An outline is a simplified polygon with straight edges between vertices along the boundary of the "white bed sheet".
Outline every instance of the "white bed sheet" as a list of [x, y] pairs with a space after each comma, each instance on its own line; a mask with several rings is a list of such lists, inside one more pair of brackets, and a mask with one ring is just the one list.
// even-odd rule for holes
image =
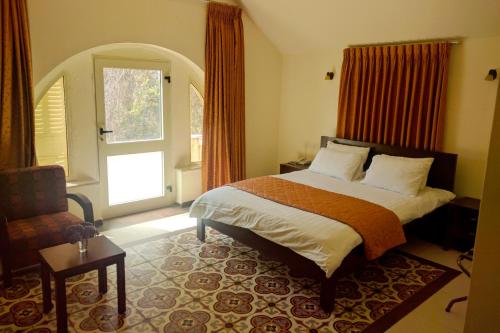
[[[330, 277], [340, 265], [345, 257], [357, 246], [363, 242], [361, 236], [348, 225], [322, 216], [277, 203], [237, 189], [229, 186], [225, 186], [207, 192], [195, 200], [190, 209], [190, 217], [209, 219], [219, 222], [249, 229], [264, 238], [291, 249], [295, 252], [313, 261]], [[395, 192], [373, 187], [356, 182], [347, 182], [307, 170], [294, 172], [275, 176], [284, 179], [318, 188], [351, 196], [369, 201], [380, 205], [394, 212], [403, 224], [420, 217], [443, 205], [453, 199], [455, 195], [448, 191], [427, 187], [415, 197], [406, 196]]]

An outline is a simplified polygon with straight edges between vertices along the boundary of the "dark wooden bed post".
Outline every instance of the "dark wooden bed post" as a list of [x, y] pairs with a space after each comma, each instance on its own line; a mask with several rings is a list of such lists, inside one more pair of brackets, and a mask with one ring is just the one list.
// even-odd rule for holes
[[320, 299], [320, 304], [323, 310], [329, 313], [333, 311], [335, 304], [336, 290], [337, 278], [333, 277], [323, 279], [321, 282]]
[[205, 224], [203, 219], [199, 218], [197, 220], [197, 237], [200, 241], [204, 242], [205, 240]]

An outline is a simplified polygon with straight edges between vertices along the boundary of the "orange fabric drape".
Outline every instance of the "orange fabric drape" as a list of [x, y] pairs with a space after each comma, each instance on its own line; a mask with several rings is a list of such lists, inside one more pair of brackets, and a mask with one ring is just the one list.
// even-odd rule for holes
[[337, 137], [428, 150], [438, 150], [442, 148], [450, 43], [426, 43], [405, 45], [350, 48], [344, 50], [340, 88], [337, 128]]
[[233, 6], [209, 2], [207, 18], [205, 56], [205, 98], [203, 120], [202, 175], [202, 182], [204, 191], [245, 178], [245, 114], [244, 79], [244, 50], [243, 27], [241, 16], [241, 9]]
[[28, 17], [26, 0], [2, 0], [0, 18], [0, 34], [1, 38], [0, 53], [0, 67], [1, 71], [0, 88], [0, 169], [27, 167], [36, 165], [34, 141], [34, 110], [31, 53]]

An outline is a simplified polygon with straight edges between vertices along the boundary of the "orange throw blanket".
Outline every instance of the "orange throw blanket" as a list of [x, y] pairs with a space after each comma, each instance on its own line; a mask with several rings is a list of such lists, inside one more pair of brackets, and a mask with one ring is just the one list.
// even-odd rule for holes
[[391, 211], [379, 205], [360, 199], [328, 191], [270, 176], [264, 176], [241, 181], [228, 185], [272, 201], [316, 214], [347, 224], [363, 237], [366, 259], [371, 260], [381, 256], [388, 250], [406, 242], [402, 226], [397, 216]]

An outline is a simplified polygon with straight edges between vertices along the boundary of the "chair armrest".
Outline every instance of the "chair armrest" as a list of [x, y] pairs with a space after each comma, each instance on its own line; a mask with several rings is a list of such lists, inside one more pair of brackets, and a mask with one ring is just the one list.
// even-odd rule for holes
[[66, 197], [75, 201], [82, 207], [84, 215], [84, 218], [85, 222], [95, 223], [94, 222], [94, 218], [92, 202], [84, 195], [80, 193], [68, 193], [67, 192]]

